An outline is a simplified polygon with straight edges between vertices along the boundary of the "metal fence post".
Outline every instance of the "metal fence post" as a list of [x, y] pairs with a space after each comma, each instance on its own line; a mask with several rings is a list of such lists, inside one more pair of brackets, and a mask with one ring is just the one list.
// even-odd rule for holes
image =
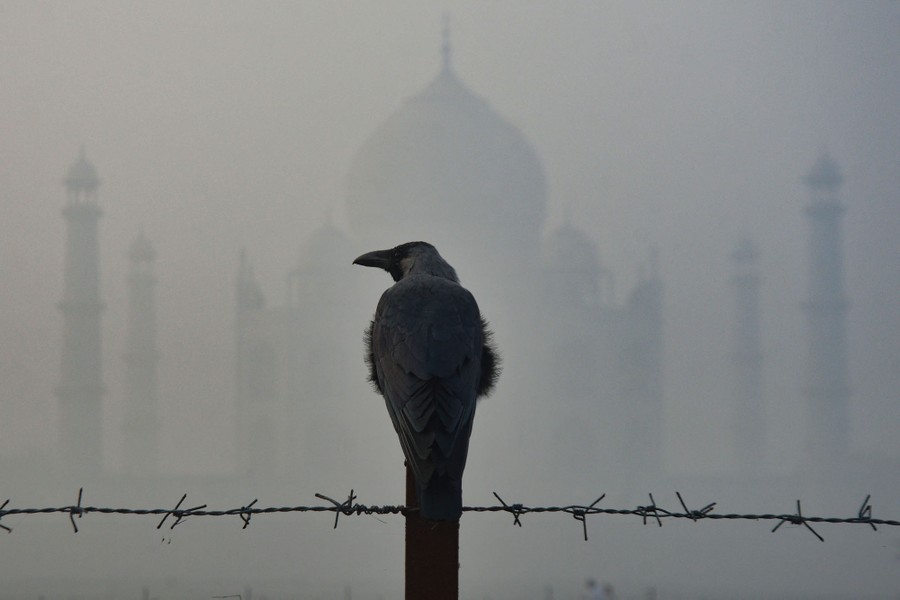
[[405, 551], [405, 600], [458, 600], [459, 546], [459, 522], [427, 521], [420, 516], [415, 480], [412, 470], [406, 466], [406, 505], [409, 509], [406, 514]]

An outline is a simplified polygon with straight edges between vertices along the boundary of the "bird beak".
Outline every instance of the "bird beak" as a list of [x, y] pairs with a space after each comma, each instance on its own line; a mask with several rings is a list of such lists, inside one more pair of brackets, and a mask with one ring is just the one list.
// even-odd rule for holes
[[352, 263], [364, 266], [381, 268], [389, 272], [391, 263], [391, 250], [380, 250], [364, 254], [356, 258]]

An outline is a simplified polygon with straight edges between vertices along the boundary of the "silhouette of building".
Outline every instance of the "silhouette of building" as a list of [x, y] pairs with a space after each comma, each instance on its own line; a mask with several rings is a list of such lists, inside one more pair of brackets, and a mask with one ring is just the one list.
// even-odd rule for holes
[[260, 475], [270, 474], [274, 467], [276, 432], [280, 416], [277, 412], [278, 380], [283, 370], [279, 368], [276, 346], [283, 343], [285, 338], [281, 333], [289, 329], [290, 325], [283, 317], [283, 310], [276, 313], [266, 309], [265, 298], [257, 282], [245, 251], [242, 251], [236, 281], [236, 356], [235, 372], [237, 420], [236, 424], [238, 467], [239, 472]]
[[763, 385], [763, 356], [761, 347], [758, 254], [756, 246], [749, 238], [741, 239], [731, 256], [734, 269], [733, 283], [735, 294], [735, 318], [731, 357], [733, 362], [735, 411], [734, 433], [736, 457], [738, 469], [745, 474], [759, 473], [765, 470], [766, 427], [765, 423]]
[[540, 395], [548, 399], [548, 413], [543, 420], [554, 427], [552, 449], [557, 463], [570, 465], [573, 469], [607, 478], [621, 476], [626, 464], [632, 480], [638, 475], [651, 476], [660, 471], [662, 450], [662, 286], [654, 263], [629, 294], [624, 305], [616, 302], [613, 276], [601, 263], [596, 245], [588, 235], [567, 221], [552, 231], [543, 242], [541, 268], [535, 275], [541, 283], [542, 292], [532, 316], [540, 325], [541, 347], [530, 349], [537, 356], [534, 373], [543, 381], [529, 381], [528, 385], [541, 390]]
[[[532, 282], [526, 276], [538, 262], [547, 201], [547, 189], [543, 166], [534, 148], [517, 128], [496, 112], [485, 99], [472, 92], [457, 76], [452, 64], [449, 45], [445, 36], [442, 65], [436, 77], [375, 129], [356, 153], [348, 174], [346, 204], [351, 236], [363, 248], [376, 248], [401, 240], [428, 240], [456, 265], [478, 265], [462, 272], [466, 285], [479, 290], [479, 301], [489, 306], [496, 300], [515, 305], [515, 299], [528, 292]], [[506, 283], [505, 298], [490, 298], [498, 278]]]
[[63, 211], [67, 234], [65, 256], [63, 297], [59, 305], [63, 318], [63, 333], [59, 384], [55, 390], [60, 409], [60, 439], [61, 453], [67, 465], [86, 473], [99, 473], [102, 463], [102, 407], [105, 388], [102, 375], [101, 320], [104, 305], [100, 298], [100, 275], [98, 245], [98, 222], [102, 213], [97, 201], [99, 182], [95, 168], [86, 158], [83, 149], [77, 160], [70, 166], [64, 181], [68, 197]]
[[346, 235], [330, 223], [314, 233], [301, 248], [300, 264], [288, 273], [287, 298], [282, 306], [267, 306], [244, 256], [237, 274], [237, 387], [239, 452], [245, 472], [263, 473], [270, 465], [295, 463], [325, 431], [341, 430], [330, 399], [349, 397], [348, 383], [335, 380], [329, 366], [362, 361], [361, 335], [366, 317], [352, 323], [347, 314], [371, 315], [378, 295], [366, 296], [350, 288], [357, 279], [346, 267], [354, 253], [420, 239], [432, 242], [459, 271], [464, 284], [476, 293], [483, 313], [498, 332], [507, 372], [499, 393], [515, 399], [517, 411], [549, 418], [538, 443], [556, 448], [557, 458], [571, 467], [571, 456], [625, 456], [646, 473], [658, 471], [662, 449], [662, 287], [654, 265], [621, 305], [615, 302], [611, 273], [602, 267], [591, 235], [568, 222], [544, 238], [547, 189], [540, 157], [522, 133], [461, 82], [452, 66], [449, 45], [445, 39], [441, 69], [434, 80], [376, 128], [354, 157], [349, 172], [346, 202], [350, 233]]
[[661, 471], [663, 452], [664, 390], [663, 372], [664, 333], [663, 310], [663, 285], [658, 266], [658, 251], [654, 248], [651, 252], [648, 268], [630, 293], [624, 308], [625, 313], [617, 346], [619, 350], [621, 367], [624, 374], [625, 386], [622, 395], [623, 407], [612, 416], [622, 420], [623, 426], [618, 428], [623, 439], [616, 455], [624, 460], [626, 470], [634, 469], [642, 475], [644, 481], [650, 481]]
[[804, 179], [810, 192], [810, 201], [804, 211], [810, 226], [809, 244], [808, 285], [806, 299], [802, 306], [807, 326], [807, 365], [804, 392], [808, 404], [809, 424], [807, 433], [809, 461], [813, 464], [832, 465], [847, 459], [849, 430], [848, 409], [849, 396], [846, 320], [847, 303], [844, 285], [841, 219], [845, 209], [837, 197], [843, 179], [836, 164], [827, 154], [822, 154]]
[[124, 355], [126, 392], [126, 414], [123, 428], [125, 436], [124, 467], [127, 473], [146, 475], [155, 473], [157, 466], [160, 426], [158, 412], [158, 371], [159, 353], [157, 343], [157, 316], [155, 290], [156, 280], [154, 269], [156, 253], [150, 241], [141, 232], [130, 245], [128, 254], [130, 265], [128, 276], [128, 313], [126, 347]]
[[347, 381], [335, 377], [335, 367], [363, 357], [360, 335], [364, 324], [347, 318], [348, 306], [361, 299], [351, 279], [340, 274], [347, 272], [349, 240], [329, 222], [313, 233], [301, 246], [297, 263], [287, 274], [285, 300], [281, 306], [269, 306], [253, 274], [246, 253], [242, 253], [236, 281], [237, 312], [236, 317], [236, 392], [239, 471], [261, 477], [270, 476], [288, 469], [298, 472], [298, 456], [309, 456], [314, 448], [326, 448], [342, 438], [334, 409], [337, 399], [348, 397]]
[[[236, 472], [260, 478], [315, 476], [306, 470], [323, 448], [338, 446], [351, 453], [355, 441], [342, 424], [352, 417], [362, 380], [334, 377], [336, 372], [363, 374], [362, 334], [378, 295], [361, 293], [362, 281], [349, 267], [349, 258], [363, 251], [418, 239], [430, 240], [459, 270], [465, 285], [476, 292], [483, 312], [497, 332], [506, 370], [500, 395], [515, 399], [517, 413], [546, 422], [529, 445], [537, 451], [553, 447], [560, 474], [577, 472], [571, 456], [595, 469], [594, 456], [620, 457], [606, 465], [629, 465], [623, 471], [653, 473], [659, 469], [662, 452], [662, 286], [655, 264], [620, 303], [616, 300], [612, 274], [601, 263], [592, 235], [567, 221], [544, 237], [548, 193], [541, 160], [523, 133], [466, 86], [453, 70], [449, 42], [445, 37], [441, 67], [436, 77], [375, 129], [356, 154], [348, 173], [346, 202], [350, 232], [343, 232], [329, 221], [302, 242], [296, 263], [286, 271], [283, 303], [270, 303], [256, 280], [248, 253], [242, 251], [235, 279], [235, 352], [234, 375]], [[57, 393], [61, 414], [61, 454], [74, 465], [99, 473], [102, 465], [103, 385], [100, 320], [103, 309], [99, 288], [97, 174], [82, 152], [65, 179], [68, 197], [63, 213], [67, 222], [62, 363]], [[124, 358], [124, 471], [144, 477], [155, 472], [160, 449], [159, 392], [159, 352], [156, 334], [155, 249], [142, 233], [129, 247], [128, 316]], [[506, 424], [508, 437], [520, 435], [513, 417]], [[496, 428], [491, 443], [502, 444], [503, 432]]]
[[[234, 379], [237, 472], [263, 478], [297, 476], [323, 448], [340, 447], [351, 454], [354, 441], [340, 424], [352, 417], [363, 368], [361, 335], [378, 295], [364, 292], [348, 261], [360, 252], [416, 239], [431, 240], [458, 270], [498, 334], [506, 371], [497, 395], [511, 399], [506, 433], [493, 428], [490, 444], [516, 443], [520, 455], [565, 466], [547, 477], [601, 478], [621, 487], [654, 477], [661, 471], [663, 451], [663, 288], [655, 250], [632, 290], [618, 291], [590, 233], [567, 217], [561, 225], [548, 228], [545, 218], [548, 195], [540, 158], [523, 134], [462, 82], [453, 69], [447, 42], [438, 75], [375, 129], [356, 154], [348, 174], [348, 233], [329, 221], [301, 242], [294, 265], [286, 269], [283, 302], [268, 303], [245, 252], [241, 253], [235, 281], [235, 351]], [[97, 173], [82, 152], [67, 174], [65, 282], [62, 301], [63, 337], [59, 386], [61, 455], [71, 464], [99, 473], [102, 463], [102, 407], [105, 390], [101, 366], [101, 302], [99, 287]], [[837, 197], [842, 178], [830, 157], [821, 156], [805, 179], [812, 198], [805, 211], [810, 224], [808, 292], [802, 309], [807, 321], [808, 358], [804, 384], [810, 460], [828, 465], [847, 457], [849, 389], [840, 219], [844, 210]], [[160, 440], [154, 249], [142, 233], [129, 247], [128, 326], [125, 348], [125, 470], [135, 475], [154, 471]], [[757, 251], [746, 239], [733, 251], [736, 318], [732, 352], [736, 409], [735, 448], [741, 472], [753, 472], [765, 463], [765, 425]], [[333, 376], [343, 369], [356, 375], [352, 380]], [[520, 440], [527, 425], [527, 444]]]
[[[553, 454], [553, 464], [567, 466], [554, 471], [560, 478], [579, 470], [587, 476], [617, 469], [623, 478], [656, 472], [661, 464], [662, 428], [662, 286], [655, 270], [630, 292], [624, 305], [616, 302], [612, 274], [602, 264], [591, 235], [568, 220], [547, 232], [547, 186], [540, 157], [523, 133], [465, 85], [453, 69], [449, 45], [445, 37], [441, 70], [422, 92], [411, 97], [368, 138], [353, 161], [348, 180], [347, 209], [353, 237], [362, 240], [367, 250], [378, 240], [405, 241], [418, 238], [431, 240], [459, 271], [464, 284], [476, 292], [482, 310], [496, 330], [506, 368], [497, 396], [512, 398], [517, 415], [528, 415], [531, 424], [527, 446]], [[512, 424], [509, 438], [522, 450], [521, 430]], [[640, 435], [625, 435], [630, 426]], [[598, 462], [600, 454], [615, 459]], [[494, 439], [503, 436], [494, 428]]]

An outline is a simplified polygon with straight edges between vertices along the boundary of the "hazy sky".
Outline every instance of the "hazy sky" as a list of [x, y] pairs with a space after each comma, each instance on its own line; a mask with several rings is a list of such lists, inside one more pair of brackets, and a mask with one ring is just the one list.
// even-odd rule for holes
[[[450, 14], [454, 63], [461, 78], [525, 133], [544, 160], [550, 187], [549, 226], [560, 222], [565, 207], [591, 234], [625, 291], [653, 244], [659, 247], [667, 291], [668, 396], [718, 414], [714, 399], [726, 391], [707, 382], [730, 339], [729, 255], [739, 235], [752, 235], [760, 245], [770, 397], [796, 394], [796, 371], [778, 373], [779, 365], [802, 350], [798, 303], [803, 299], [806, 225], [801, 210], [807, 196], [800, 177], [826, 148], [843, 168], [848, 281], [853, 288], [851, 316], [855, 387], [877, 359], [862, 354], [877, 345], [880, 371], [896, 367], [898, 317], [900, 102], [900, 10], [896, 2], [664, 2], [397, 2], [374, 3], [264, 3], [202, 2], [0, 2], [0, 131], [0, 186], [5, 201], [0, 240], [0, 326], [5, 340], [0, 367], [20, 389], [7, 401], [20, 410], [51, 406], [61, 324], [59, 313], [64, 226], [62, 177], [83, 146], [101, 176], [101, 242], [108, 382], [114, 394], [124, 327], [126, 246], [142, 227], [157, 247], [161, 336], [180, 395], [206, 385], [228, 395], [230, 382], [216, 370], [231, 339], [232, 281], [239, 247], [247, 246], [268, 297], [280, 302], [284, 273], [293, 263], [303, 236], [331, 216], [344, 224], [344, 179], [353, 154], [379, 123], [431, 80], [439, 68], [441, 17]], [[881, 389], [880, 409], [897, 405], [896, 391]], [[900, 446], [889, 427], [876, 436], [876, 444]], [[696, 353], [671, 352], [689, 344]]]
[[[171, 438], [189, 439], [192, 424], [203, 415], [210, 431], [226, 431], [233, 413], [214, 398], [231, 398], [232, 288], [239, 249], [246, 246], [268, 298], [281, 302], [284, 274], [294, 263], [303, 237], [330, 217], [345, 225], [344, 180], [354, 154], [372, 130], [438, 72], [442, 14], [450, 14], [453, 62], [460, 79], [524, 132], [544, 161], [549, 185], [548, 228], [560, 223], [566, 208], [599, 245], [602, 261], [616, 273], [621, 300], [652, 248], [657, 246], [666, 287], [667, 407], [672, 469], [720, 469], [731, 459], [706, 453], [729, 416], [727, 360], [732, 311], [729, 256], [741, 234], [755, 238], [761, 251], [768, 410], [777, 440], [772, 451], [782, 457], [797, 449], [799, 361], [804, 349], [799, 304], [805, 297], [806, 225], [802, 212], [808, 196], [801, 177], [826, 149], [842, 168], [852, 376], [854, 391], [852, 446], [858, 452], [900, 456], [900, 380], [900, 2], [734, 2], [456, 1], [382, 0], [378, 2], [0, 2], [0, 357], [3, 411], [0, 450], [12, 453], [53, 443], [60, 337], [64, 228], [62, 179], [83, 146], [100, 175], [102, 294], [108, 308], [104, 316], [105, 370], [111, 400], [121, 395], [128, 244], [142, 228], [156, 246], [164, 406], [179, 399], [179, 419], [167, 424]], [[217, 455], [230, 444], [212, 436], [193, 440], [202, 466], [229, 469]], [[115, 423], [122, 413], [113, 405], [106, 416]], [[359, 248], [347, 248], [347, 265]]]

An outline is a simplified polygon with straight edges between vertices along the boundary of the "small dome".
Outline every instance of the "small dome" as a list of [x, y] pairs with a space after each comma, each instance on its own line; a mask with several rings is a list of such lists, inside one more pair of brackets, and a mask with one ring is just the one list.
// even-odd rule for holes
[[739, 263], [750, 263], [755, 261], [758, 257], [758, 251], [755, 243], [750, 239], [744, 236], [737, 244], [732, 254], [732, 258]]
[[599, 273], [601, 269], [598, 251], [596, 245], [587, 234], [569, 223], [565, 223], [550, 234], [544, 242], [542, 256], [544, 267], [556, 270]]
[[[542, 249], [542, 261], [545, 299], [550, 305], [570, 309], [584, 309], [593, 310], [603, 301], [611, 300], [612, 282], [609, 278], [610, 274], [601, 267], [597, 247], [587, 234], [567, 222], [551, 233], [544, 242]], [[601, 298], [601, 292], [607, 294], [606, 298]]]
[[333, 265], [343, 265], [347, 263], [348, 257], [352, 252], [353, 245], [347, 236], [330, 222], [329, 222], [314, 231], [302, 242], [296, 267], [297, 270], [311, 270], [326, 269], [331, 270]]
[[835, 191], [841, 184], [843, 179], [836, 164], [827, 153], [823, 153], [815, 163], [805, 178], [805, 182], [813, 189], [829, 191]]
[[252, 267], [249, 262], [246, 251], [241, 249], [236, 285], [236, 292], [237, 306], [239, 311], [250, 310], [262, 310], [265, 306], [265, 297], [255, 277]]
[[328, 318], [337, 318], [341, 313], [340, 307], [348, 306], [358, 295], [353, 288], [355, 284], [353, 277], [336, 277], [335, 273], [347, 270], [354, 255], [354, 246], [345, 234], [329, 221], [313, 232], [302, 242], [297, 263], [288, 276], [287, 305], [291, 307], [311, 306], [328, 307]]
[[69, 189], [75, 190], [94, 191], [99, 185], [99, 181], [96, 170], [92, 163], [86, 159], [83, 148], [78, 158], [69, 168], [64, 182]]
[[129, 246], [128, 257], [134, 262], [146, 262], [153, 261], [156, 256], [156, 252], [152, 244], [145, 236], [142, 231], [133, 241]]

